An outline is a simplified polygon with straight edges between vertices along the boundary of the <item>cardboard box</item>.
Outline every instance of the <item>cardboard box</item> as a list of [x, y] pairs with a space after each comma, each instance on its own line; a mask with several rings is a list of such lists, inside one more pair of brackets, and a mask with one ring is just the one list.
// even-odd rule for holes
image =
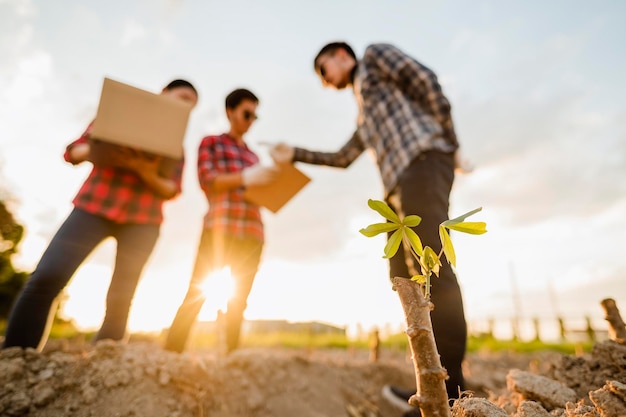
[[152, 93], [105, 77], [97, 112], [90, 135], [91, 139], [90, 159], [95, 165], [106, 166], [115, 166], [115, 156], [122, 155], [126, 152], [142, 152], [146, 157], [159, 156], [163, 158], [160, 170], [162, 176], [170, 177], [179, 161], [184, 155], [183, 142], [192, 105], [176, 98]]

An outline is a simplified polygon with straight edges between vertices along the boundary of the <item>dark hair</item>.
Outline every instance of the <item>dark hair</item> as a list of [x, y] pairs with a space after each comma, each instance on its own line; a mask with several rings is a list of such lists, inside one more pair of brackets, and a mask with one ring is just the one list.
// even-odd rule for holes
[[237, 107], [243, 100], [249, 100], [255, 103], [259, 103], [259, 98], [250, 91], [246, 89], [240, 88], [235, 90], [228, 94], [225, 100], [225, 107], [228, 109], [233, 109]]
[[333, 55], [338, 49], [342, 49], [346, 51], [351, 57], [357, 60], [356, 54], [350, 45], [345, 42], [341, 41], [337, 41], [329, 43], [322, 47], [318, 53], [315, 57], [314, 62], [314, 69], [316, 73], [320, 73], [319, 72], [318, 60], [324, 55], [328, 54]]
[[176, 79], [167, 84], [164, 89], [167, 90], [172, 90], [178, 88], [189, 88], [194, 91], [194, 92], [198, 97], [198, 93], [195, 87], [189, 82], [185, 80], [181, 79]]

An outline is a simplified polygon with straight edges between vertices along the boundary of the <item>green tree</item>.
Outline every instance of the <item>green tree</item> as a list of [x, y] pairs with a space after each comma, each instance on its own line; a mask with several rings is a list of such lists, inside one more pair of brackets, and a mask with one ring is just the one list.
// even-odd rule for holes
[[[24, 227], [17, 222], [7, 206], [6, 201], [10, 198], [5, 191], [0, 189], [0, 323], [6, 321], [14, 302], [30, 275], [30, 272], [16, 271], [12, 263], [11, 256], [18, 251], [18, 246], [24, 235]], [[53, 324], [52, 333], [75, 334], [77, 331], [74, 325], [73, 321], [64, 319], [58, 315], [63, 309], [59, 307], [55, 313]], [[59, 297], [61, 306], [65, 299], [63, 292]]]
[[6, 319], [9, 313], [12, 304], [27, 279], [29, 274], [26, 272], [19, 272], [15, 270], [12, 264], [11, 257], [17, 250], [18, 245], [23, 236], [24, 228], [16, 222], [13, 216], [6, 206], [5, 201], [0, 201], [0, 320]]

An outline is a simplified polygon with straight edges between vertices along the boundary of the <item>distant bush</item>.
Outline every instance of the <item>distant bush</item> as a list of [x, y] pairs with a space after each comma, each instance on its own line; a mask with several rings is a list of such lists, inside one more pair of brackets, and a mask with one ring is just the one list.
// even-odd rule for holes
[[548, 351], [559, 352], [565, 354], [576, 354], [582, 352], [590, 352], [593, 346], [593, 342], [583, 342], [579, 343], [573, 342], [552, 342], [508, 340], [501, 340], [488, 336], [483, 336], [475, 337], [473, 336], [468, 339], [468, 351], [472, 352], [487, 351], [492, 352], [507, 351], [521, 353], [528, 353], [542, 351]]
[[[277, 347], [299, 349], [325, 349], [369, 349], [369, 340], [350, 338], [344, 335], [334, 334], [312, 334], [304, 332], [274, 332], [260, 333], [242, 334], [242, 347]], [[593, 347], [593, 342], [554, 342], [502, 340], [485, 335], [475, 336], [471, 335], [468, 339], [467, 352], [505, 352], [528, 353], [547, 351], [557, 352], [570, 355], [586, 352], [590, 352]], [[87, 342], [94, 337], [94, 332], [84, 333], [79, 332], [70, 321], [57, 320], [54, 324], [49, 339], [74, 339], [82, 335]], [[398, 351], [408, 351], [408, 340], [406, 334], [402, 332], [393, 334], [380, 338], [380, 348]], [[218, 345], [216, 333], [196, 334], [190, 341], [194, 348], [214, 348]], [[156, 333], [135, 333], [130, 336], [130, 341], [149, 340], [159, 341], [164, 335]], [[0, 322], [0, 333], [3, 329], [3, 323]]]

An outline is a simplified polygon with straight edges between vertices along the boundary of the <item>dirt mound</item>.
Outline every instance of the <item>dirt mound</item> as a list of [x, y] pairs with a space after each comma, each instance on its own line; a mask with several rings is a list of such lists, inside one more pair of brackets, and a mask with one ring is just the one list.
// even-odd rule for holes
[[[414, 387], [413, 369], [404, 352], [382, 352], [379, 362], [369, 363], [367, 352], [330, 350], [316, 351], [258, 348], [243, 349], [223, 358], [211, 352], [177, 354], [165, 351], [153, 342], [137, 342], [126, 344], [101, 342], [94, 346], [77, 351], [48, 351], [44, 353], [16, 348], [0, 351], [0, 415], [44, 417], [60, 416], [137, 417], [141, 416], [194, 417], [202, 416], [229, 417], [273, 416], [328, 417], [355, 415], [389, 417], [398, 417], [401, 413], [379, 395], [384, 384]], [[626, 406], [621, 384], [626, 382], [626, 347], [613, 342], [599, 343], [588, 356], [572, 357], [549, 353], [535, 355], [491, 354], [474, 354], [467, 356], [466, 371], [471, 395], [455, 405], [455, 416], [484, 414], [459, 414], [459, 409], [466, 410], [479, 406], [495, 407], [507, 416], [616, 416], [625, 414], [601, 414], [602, 410], [595, 405], [596, 401]], [[546, 392], [537, 392], [537, 382], [533, 377], [540, 378], [548, 387]], [[617, 381], [603, 390], [601, 395], [588, 395], [606, 385], [608, 381]], [[557, 396], [556, 388], [568, 388], [564, 396]], [[525, 410], [542, 411], [546, 414], [530, 414]]]
[[548, 416], [579, 417], [626, 417], [626, 354], [626, 346], [613, 341], [606, 341], [595, 345], [590, 354], [578, 357], [563, 355], [556, 362], [550, 363], [548, 370], [542, 374], [536, 374], [515, 369], [510, 370], [507, 375], [507, 392], [492, 401], [515, 417]]
[[346, 404], [375, 396], [385, 382], [409, 386], [414, 381], [409, 367], [386, 362], [371, 364], [363, 359], [354, 358], [347, 362], [345, 356], [330, 352], [314, 354], [280, 349], [243, 349], [223, 358], [208, 354], [177, 354], [165, 351], [155, 344], [146, 342], [125, 344], [100, 342], [91, 350], [75, 353], [57, 351], [42, 354], [30, 349], [11, 348], [0, 352], [0, 415], [5, 416], [169, 416], [173, 417], [220, 416], [344, 416]]

